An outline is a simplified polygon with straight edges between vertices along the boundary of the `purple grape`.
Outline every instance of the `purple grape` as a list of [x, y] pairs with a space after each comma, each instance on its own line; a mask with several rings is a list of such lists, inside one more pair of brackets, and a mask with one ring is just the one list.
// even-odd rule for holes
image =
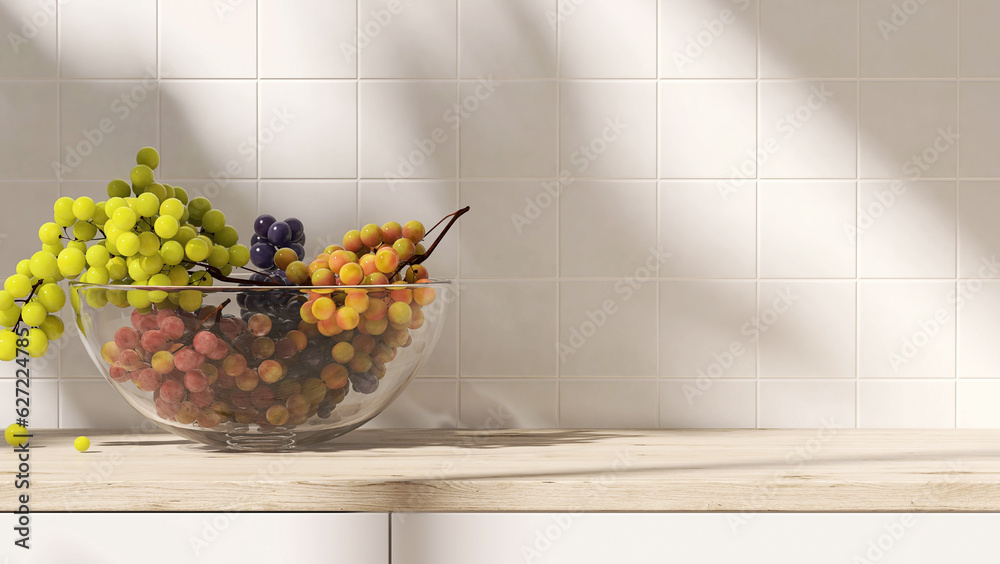
[[269, 269], [274, 267], [274, 255], [276, 250], [271, 244], [262, 242], [255, 245], [251, 248], [251, 260], [256, 267], [263, 269]]
[[291, 240], [292, 231], [290, 227], [287, 223], [279, 221], [275, 221], [269, 228], [267, 232], [267, 238], [272, 244], [279, 248], [286, 246]]
[[293, 242], [287, 246], [292, 249], [293, 249], [297, 256], [298, 260], [303, 261], [305, 258], [305, 250], [304, 246], [300, 243], [296, 242]]
[[255, 245], [260, 242], [267, 242], [266, 238], [255, 233], [251, 236], [250, 243], [251, 246]]
[[289, 218], [283, 222], [288, 225], [291, 230], [291, 240], [295, 241], [304, 236], [304, 226], [301, 220], [294, 218]]
[[265, 213], [257, 218], [254, 223], [254, 229], [255, 233], [262, 237], [267, 238], [269, 228], [276, 222], [275, 217]]
[[370, 372], [360, 373], [352, 373], [348, 376], [354, 390], [359, 393], [368, 394], [375, 392], [380, 382], [374, 374]]

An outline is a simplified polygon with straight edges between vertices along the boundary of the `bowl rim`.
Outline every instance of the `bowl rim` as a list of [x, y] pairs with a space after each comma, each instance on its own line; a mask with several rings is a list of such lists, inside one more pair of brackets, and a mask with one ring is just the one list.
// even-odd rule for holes
[[298, 292], [324, 291], [367, 290], [385, 290], [430, 288], [446, 288], [454, 285], [454, 281], [450, 279], [430, 279], [427, 283], [412, 283], [372, 285], [302, 286], [269, 286], [261, 285], [201, 286], [140, 285], [112, 284], [98, 284], [76, 281], [69, 281], [69, 287], [76, 289], [134, 290], [159, 291], [172, 292], [176, 291], [193, 290], [209, 293], [237, 292], [300, 291]]

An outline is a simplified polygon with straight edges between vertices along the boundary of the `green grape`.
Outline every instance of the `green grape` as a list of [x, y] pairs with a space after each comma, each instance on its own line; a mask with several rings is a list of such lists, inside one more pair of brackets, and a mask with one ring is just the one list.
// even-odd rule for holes
[[0, 325], [9, 328], [14, 327], [20, 319], [21, 311], [21, 307], [17, 304], [6, 310], [0, 311]]
[[64, 307], [66, 300], [66, 296], [64, 291], [58, 284], [52, 283], [45, 283], [37, 290], [36, 294], [38, 302], [42, 304], [49, 312], [58, 312]]
[[212, 277], [205, 271], [195, 271], [190, 276], [190, 285], [207, 286], [212, 286]]
[[221, 268], [225, 266], [229, 263], [229, 253], [227, 248], [221, 245], [213, 245], [209, 256], [207, 260], [210, 265], [217, 268]]
[[86, 267], [82, 272], [77, 279], [78, 282], [82, 283], [86, 283], [87, 281], [87, 275], [86, 277], [87, 272]]
[[145, 256], [150, 256], [157, 255], [160, 247], [160, 240], [154, 232], [143, 232], [138, 235], [139, 243], [139, 253]]
[[[157, 274], [149, 279], [148, 284], [155, 286], [169, 286], [170, 282], [169, 277], [163, 274]], [[148, 296], [151, 302], [156, 303], [161, 303], [168, 298], [168, 294], [166, 291], [158, 290], [152, 290], [154, 291], [149, 291]]]
[[189, 210], [185, 204], [185, 206], [184, 211], [182, 216], [179, 221], [182, 224], [188, 223], [190, 218], [190, 214]]
[[110, 259], [110, 254], [105, 247], [98, 245], [94, 245], [87, 250], [85, 254], [87, 262], [90, 266], [105, 266]]
[[133, 281], [140, 282], [147, 280], [149, 276], [142, 267], [141, 260], [136, 260], [134, 258], [128, 261], [128, 272], [129, 276]]
[[117, 238], [123, 231], [116, 226], [112, 220], [108, 220], [104, 227], [104, 234], [105, 232], [106, 241], [114, 242]]
[[214, 236], [215, 242], [227, 248], [239, 243], [239, 234], [235, 227], [227, 225], [215, 232]]
[[189, 225], [184, 225], [179, 228], [177, 235], [173, 238], [183, 245], [186, 245], [189, 241], [197, 236], [197, 232], [194, 228]]
[[188, 194], [184, 188], [176, 186], [174, 186], [174, 197], [182, 202], [185, 206], [188, 204], [189, 200]]
[[121, 197], [111, 197], [105, 204], [105, 211], [109, 218], [113, 217], [114, 212], [123, 207], [127, 207], [127, 202], [125, 198]]
[[188, 272], [183, 266], [175, 266], [169, 270], [168, 274], [172, 286], [187, 286], [189, 283], [190, 277]]
[[171, 216], [179, 221], [183, 215], [185, 207], [183, 203], [178, 198], [169, 198], [161, 203], [159, 209], [160, 216]]
[[79, 221], [74, 225], [73, 232], [75, 238], [79, 241], [83, 242], [92, 240], [96, 236], [97, 228], [94, 224], [84, 221]]
[[203, 261], [209, 256], [211, 247], [205, 240], [200, 237], [195, 237], [188, 241], [185, 247], [185, 253], [189, 260], [197, 262]]
[[6, 331], [0, 331], [0, 360], [5, 361], [11, 361], [15, 359], [17, 354], [17, 347], [16, 343], [18, 339], [18, 335], [8, 330]]
[[189, 202], [188, 207], [191, 219], [200, 222], [205, 214], [212, 209], [212, 205], [208, 199], [203, 197], [196, 197]]
[[149, 169], [154, 170], [158, 167], [160, 160], [159, 154], [155, 148], [146, 146], [139, 150], [136, 157], [136, 161], [138, 165], [146, 165]]
[[30, 259], [24, 259], [19, 261], [17, 265], [15, 270], [16, 274], [20, 274], [25, 276], [29, 278], [31, 277], [30, 264]]
[[55, 256], [65, 248], [61, 241], [52, 245], [47, 244], [43, 244], [42, 247], [43, 250], [48, 252]]
[[130, 305], [140, 310], [144, 310], [150, 307], [151, 303], [149, 299], [148, 291], [140, 290], [129, 290], [127, 294], [127, 299]]
[[195, 290], [184, 290], [180, 292], [179, 306], [185, 311], [192, 312], [197, 310], [201, 307], [203, 300], [202, 292]]
[[87, 221], [92, 219], [96, 211], [96, 205], [93, 199], [85, 196], [76, 199], [72, 206], [72, 212], [76, 219], [82, 221]]
[[210, 233], [215, 233], [224, 228], [226, 224], [226, 218], [223, 212], [217, 209], [212, 209], [204, 213], [202, 219], [202, 223], [204, 230]]
[[161, 270], [164, 264], [162, 257], [157, 253], [151, 256], [144, 257], [140, 260], [140, 264], [143, 271], [149, 276], [156, 274]]
[[154, 224], [155, 233], [161, 238], [166, 239], [170, 239], [176, 235], [180, 227], [178, 220], [174, 217], [170, 215], [162, 215], [157, 218]]
[[32, 301], [24, 305], [21, 311], [21, 318], [24, 323], [35, 328], [43, 323], [49, 312], [42, 304], [36, 301]]
[[105, 211], [106, 203], [102, 201], [95, 204], [95, 212], [93, 221], [94, 225], [102, 225], [109, 219]]
[[76, 218], [71, 213], [70, 215], [64, 216], [56, 215], [54, 218], [54, 222], [60, 227], [71, 227], [76, 222]]
[[175, 196], [175, 192], [174, 187], [168, 184], [163, 184], [165, 191], [166, 195], [165, 199], [169, 199], [173, 198], [176, 199]]
[[160, 254], [165, 264], [170, 265], [176, 265], [183, 261], [184, 257], [184, 246], [179, 243], [180, 242], [170, 240], [164, 242], [160, 250]]
[[128, 270], [126, 262], [122, 257], [114, 257], [107, 261], [106, 267], [109, 272], [109, 277], [113, 280], [119, 281], [125, 279], [128, 275]]
[[237, 244], [230, 247], [229, 252], [229, 264], [236, 267], [242, 267], [249, 263], [250, 257], [249, 249], [245, 245]]
[[152, 217], [156, 215], [159, 209], [160, 202], [156, 195], [146, 192], [137, 197], [136, 212], [142, 217]]
[[133, 168], [130, 174], [133, 189], [135, 190], [136, 195], [141, 194], [150, 185], [154, 182], [154, 176], [152, 168], [143, 164], [139, 164]]
[[140, 246], [140, 242], [138, 236], [130, 231], [127, 231], [120, 234], [116, 240], [115, 245], [121, 255], [128, 257], [130, 257], [138, 253]]
[[33, 276], [42, 279], [50, 277], [54, 275], [58, 268], [56, 257], [50, 252], [42, 250], [36, 253], [32, 256], [30, 266]]
[[[82, 252], [86, 253], [87, 247], [86, 242], [82, 241], [72, 240], [74, 241], [70, 241], [66, 244], [66, 248], [74, 248], [79, 250]], [[58, 255], [58, 253], [55, 254]]]
[[97, 309], [103, 308], [108, 302], [106, 292], [102, 289], [92, 289], [86, 292], [86, 300], [89, 305], [94, 308]]
[[79, 274], [83, 271], [86, 265], [86, 255], [78, 249], [72, 248], [68, 248], [60, 252], [57, 258], [57, 266], [62, 275], [66, 277], [73, 277]]
[[162, 184], [154, 182], [143, 192], [143, 195], [149, 194], [157, 198], [157, 203], [164, 201], [167, 197], [167, 192], [166, 188]]
[[110, 275], [106, 268], [102, 267], [92, 267], [88, 269], [86, 274], [88, 283], [97, 284], [108, 284], [110, 281]]
[[4, 285], [4, 290], [5, 290], [16, 299], [26, 298], [30, 293], [32, 288], [29, 278], [22, 274], [16, 274], [7, 278]]
[[52, 222], [45, 222], [40, 228], [38, 234], [40, 241], [44, 244], [53, 244], [59, 242], [62, 235], [62, 231], [58, 225]]
[[0, 290], [0, 311], [7, 310], [15, 304], [14, 297], [10, 293], [5, 290]]
[[133, 229], [136, 223], [137, 215], [130, 207], [121, 207], [115, 211], [112, 217], [112, 220], [115, 226], [123, 231], [127, 231]]
[[107, 189], [107, 191], [109, 198], [123, 198], [128, 197], [131, 193], [131, 188], [127, 181], [120, 179], [116, 179], [109, 182]]
[[233, 266], [229, 264], [227, 264], [221, 268], [220, 267], [220, 271], [223, 276], [227, 276], [231, 275], [233, 270]]
[[64, 325], [62, 321], [58, 316], [52, 315], [48, 315], [39, 327], [45, 334], [49, 341], [57, 340], [62, 337], [64, 330]]
[[54, 204], [54, 215], [57, 217], [74, 217], [73, 209], [74, 199], [67, 197], [59, 197]]
[[33, 328], [28, 331], [27, 336], [29, 343], [25, 349], [32, 358], [39, 358], [43, 356], [47, 350], [48, 346], [48, 340], [44, 332], [38, 328]]
[[108, 301], [117, 307], [122, 308], [127, 307], [127, 295], [126, 291], [122, 290], [107, 290], [107, 297]]

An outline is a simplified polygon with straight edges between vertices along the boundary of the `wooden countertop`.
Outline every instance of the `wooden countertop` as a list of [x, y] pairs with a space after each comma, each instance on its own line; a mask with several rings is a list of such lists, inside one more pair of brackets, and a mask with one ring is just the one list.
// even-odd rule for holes
[[[271, 454], [219, 452], [166, 434], [71, 430], [35, 431], [30, 453], [30, 490], [14, 489], [16, 455], [9, 448], [0, 453], [0, 511], [14, 511], [18, 493], [29, 493], [31, 511], [514, 511], [576, 512], [582, 511], [1000, 511], [1000, 431], [956, 430], [649, 430], [563, 430], [458, 431], [454, 430], [359, 430], [310, 451]], [[81, 433], [92, 439], [91, 451], [77, 453], [71, 441]]]

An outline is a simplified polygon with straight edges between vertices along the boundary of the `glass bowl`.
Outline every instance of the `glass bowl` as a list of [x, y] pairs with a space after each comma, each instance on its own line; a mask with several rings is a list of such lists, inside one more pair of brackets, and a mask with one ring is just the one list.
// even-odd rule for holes
[[[403, 391], [431, 352], [440, 335], [448, 306], [455, 298], [450, 281], [432, 281], [427, 283], [380, 286], [297, 287], [293, 286], [203, 286], [189, 287], [101, 285], [71, 282], [70, 295], [84, 347], [107, 380], [131, 407], [160, 427], [174, 434], [209, 445], [235, 450], [284, 450], [319, 443], [349, 432], [374, 418]], [[315, 310], [324, 318], [332, 308], [337, 312], [322, 322], [309, 314]]]

